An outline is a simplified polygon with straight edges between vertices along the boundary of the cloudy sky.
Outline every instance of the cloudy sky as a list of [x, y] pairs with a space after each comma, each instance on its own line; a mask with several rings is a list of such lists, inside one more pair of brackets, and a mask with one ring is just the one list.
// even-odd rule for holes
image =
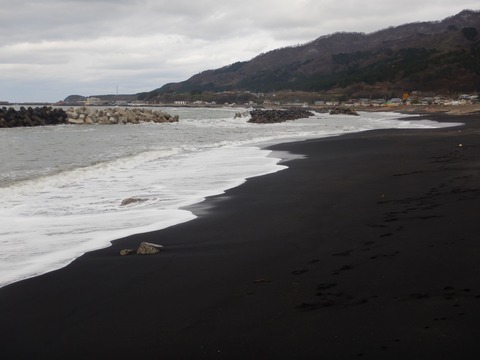
[[367, 0], [362, 1], [340, 0], [167, 0], [0, 0], [0, 101], [58, 101], [71, 94], [90, 95], [116, 93], [117, 85], [119, 93], [134, 93], [152, 90], [170, 82], [182, 81], [201, 71], [220, 67], [238, 61], [248, 60], [260, 53], [277, 48], [304, 43], [334, 32], [343, 31], [370, 32], [410, 22], [440, 20], [466, 9], [480, 10], [479, 1], [445, 0], [405, 0], [401, 1]]

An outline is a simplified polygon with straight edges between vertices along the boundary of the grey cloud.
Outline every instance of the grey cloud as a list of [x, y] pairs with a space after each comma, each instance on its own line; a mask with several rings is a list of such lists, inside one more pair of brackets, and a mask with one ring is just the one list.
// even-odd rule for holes
[[15, 0], [0, 0], [0, 100], [31, 99], [41, 96], [52, 96], [41, 100], [56, 100], [71, 93], [97, 94], [112, 88], [112, 84], [118, 83], [132, 92], [150, 90], [172, 81], [181, 81], [202, 70], [223, 66], [238, 60], [248, 60], [260, 53], [277, 48], [306, 42], [327, 34], [340, 31], [372, 32], [389, 26], [424, 20], [439, 20], [467, 8], [478, 9], [478, 1], [424, 0], [405, 0], [400, 3], [375, 0], [366, 1], [310, 0], [248, 0], [238, 1], [198, 0], [194, 2], [185, 0]]

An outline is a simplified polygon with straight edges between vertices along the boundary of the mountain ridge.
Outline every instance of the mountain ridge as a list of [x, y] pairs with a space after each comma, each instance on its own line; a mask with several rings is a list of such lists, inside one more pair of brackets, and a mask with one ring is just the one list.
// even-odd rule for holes
[[372, 32], [367, 34], [358, 32], [339, 32], [322, 36], [305, 44], [277, 49], [256, 56], [248, 61], [238, 62], [216, 69], [207, 70], [197, 74], [182, 82], [167, 84], [150, 92], [139, 94], [140, 99], [152, 101], [166, 93], [191, 93], [231, 91], [269, 92], [282, 90], [327, 92], [332, 91], [353, 95], [365, 93], [405, 90], [417, 90], [426, 91], [437, 90], [447, 92], [475, 91], [480, 88], [480, 10], [463, 10], [462, 12], [439, 21], [411, 23]]

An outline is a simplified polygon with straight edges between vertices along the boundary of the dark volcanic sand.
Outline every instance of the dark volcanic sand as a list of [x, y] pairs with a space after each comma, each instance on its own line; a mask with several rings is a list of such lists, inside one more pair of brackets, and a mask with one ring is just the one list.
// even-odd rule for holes
[[[245, 184], [193, 208], [200, 216], [196, 220], [164, 230], [118, 240], [112, 247], [84, 255], [66, 268], [0, 289], [0, 343], [2, 359], [343, 359], [475, 359], [480, 353], [480, 117], [472, 115], [465, 117], [438, 117], [450, 121], [466, 121], [468, 126], [433, 130], [397, 130], [379, 131], [275, 146], [274, 149], [307, 155], [306, 159], [290, 161], [288, 170], [248, 180]], [[137, 246], [142, 240], [164, 244], [166, 248], [160, 255], [119, 257], [119, 249]]]

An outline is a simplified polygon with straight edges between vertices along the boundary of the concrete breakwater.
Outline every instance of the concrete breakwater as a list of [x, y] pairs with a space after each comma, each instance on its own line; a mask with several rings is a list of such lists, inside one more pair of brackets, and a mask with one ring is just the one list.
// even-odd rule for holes
[[72, 108], [65, 110], [61, 108], [45, 107], [30, 108], [21, 107], [19, 110], [4, 107], [0, 109], [0, 128], [24, 127], [66, 124], [134, 124], [145, 122], [153, 122], [157, 123], [172, 122], [178, 122], [178, 115], [174, 116], [158, 110], [138, 108], [118, 108], [96, 109], [86, 107]]
[[160, 110], [137, 108], [118, 108], [96, 109], [85, 107], [80, 107], [78, 108], [71, 108], [66, 111], [67, 118], [66, 122], [70, 124], [136, 124], [144, 122], [164, 123], [167, 122], [178, 122], [179, 118], [178, 115], [173, 116]]
[[67, 118], [66, 112], [62, 109], [49, 107], [44, 106], [44, 107], [30, 108], [21, 107], [18, 111], [11, 107], [10, 108], [2, 107], [0, 110], [0, 128], [23, 127], [52, 125], [63, 124], [66, 122]]
[[302, 118], [306, 118], [314, 115], [313, 113], [307, 110], [301, 109], [294, 108], [290, 109], [285, 109], [281, 110], [279, 109], [267, 110], [257, 109], [250, 111], [251, 119], [247, 122], [254, 123], [278, 123], [287, 121], [292, 120], [296, 120]]

